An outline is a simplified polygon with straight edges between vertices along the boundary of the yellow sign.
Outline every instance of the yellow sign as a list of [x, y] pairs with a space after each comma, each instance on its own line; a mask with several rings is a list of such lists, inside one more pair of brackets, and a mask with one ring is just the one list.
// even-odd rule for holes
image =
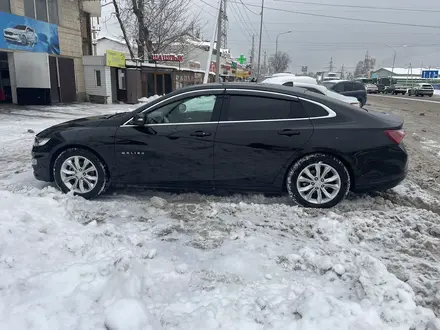
[[125, 67], [125, 54], [121, 52], [111, 50], [107, 50], [106, 53], [106, 65], [110, 67], [126, 68]]

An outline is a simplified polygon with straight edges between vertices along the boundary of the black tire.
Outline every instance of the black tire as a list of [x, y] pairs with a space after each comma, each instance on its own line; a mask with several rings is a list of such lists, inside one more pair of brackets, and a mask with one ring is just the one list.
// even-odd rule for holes
[[23, 45], [27, 45], [28, 43], [27, 37], [25, 35], [21, 35], [20, 38], [20, 40]]
[[412, 95], [410, 90], [409, 92], [408, 90], [408, 96], [411, 96]]
[[[306, 207], [317, 208], [330, 208], [336, 205], [346, 197], [350, 189], [351, 182], [349, 172], [343, 163], [337, 158], [331, 155], [317, 153], [315, 154], [307, 155], [293, 164], [288, 173], [286, 179], [286, 185], [289, 195], [293, 200], [296, 203]], [[341, 186], [339, 191], [333, 199], [325, 203], [317, 204], [308, 202], [307, 200], [302, 197], [298, 190], [297, 185], [298, 175], [308, 166], [315, 163], [320, 163], [331, 166], [339, 175], [341, 182]]]
[[430, 94], [429, 97], [433, 97], [433, 94]]
[[62, 165], [69, 157], [76, 156], [84, 157], [89, 161], [95, 166], [98, 178], [95, 187], [91, 191], [84, 193], [75, 192], [74, 194], [82, 197], [86, 199], [91, 199], [95, 198], [105, 192], [108, 188], [110, 182], [108, 172], [104, 163], [92, 152], [88, 150], [79, 148], [72, 148], [64, 151], [57, 157], [54, 163], [53, 170], [53, 176], [56, 184], [61, 191], [67, 194], [70, 190], [66, 185], [61, 179], [60, 171]]

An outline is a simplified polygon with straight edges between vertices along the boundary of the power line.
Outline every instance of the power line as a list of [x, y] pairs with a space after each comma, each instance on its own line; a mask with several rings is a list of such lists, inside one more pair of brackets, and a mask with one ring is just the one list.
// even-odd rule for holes
[[255, 15], [259, 15], [258, 16], [261, 14], [253, 12], [249, 7], [246, 7], [248, 6], [244, 3], [242, 2], [244, 1], [240, 0], [240, 3], [250, 12]]
[[[232, 4], [234, 4], [237, 9], [236, 11], [233, 11], [234, 15], [236, 19], [237, 23], [241, 23], [240, 22], [245, 26], [245, 30], [244, 28], [243, 31], [247, 31], [252, 30], [248, 28], [251, 27], [253, 30], [253, 27], [251, 23], [248, 23], [251, 25], [248, 25], [247, 21], [244, 18], [239, 7], [236, 2], [232, 2]], [[251, 38], [251, 33], [248, 32], [248, 33]], [[238, 19], [237, 21], [237, 17], [238, 16], [239, 16]], [[246, 39], [249, 41], [249, 40], [247, 37]], [[232, 5], [231, 6], [232, 8]]]
[[302, 1], [288, 0], [273, 0], [276, 2], [282, 2], [299, 4], [303, 4], [319, 6], [337, 7], [350, 8], [366, 9], [383, 10], [401, 11], [418, 12], [440, 12], [440, 10], [422, 9], [399, 8], [393, 7], [382, 7], [372, 6], [350, 5], [330, 4], [311, 2]]
[[[234, 11], [233, 9], [232, 13], [235, 20], [236, 21], [240, 28], [243, 32], [247, 30], [245, 29], [249, 27], [247, 27], [245, 22], [240, 21], [240, 19], [237, 19], [238, 14], [237, 16], [235, 9]], [[243, 33], [243, 34], [248, 42], [250, 42], [250, 38], [249, 40], [246, 34], [247, 33]], [[245, 28], [243, 29], [242, 25], [245, 25]], [[230, 1], [229, 3], [235, 3]], [[248, 31], [249, 37], [250, 35]], [[232, 8], [232, 5], [231, 6]]]
[[[354, 18], [337, 16], [324, 15], [297, 11], [294, 11], [285, 9], [269, 7], [265, 6], [265, 9], [270, 10], [297, 14], [317, 17], [321, 17], [328, 18], [344, 20], [360, 22], [374, 23], [381, 24], [393, 25], [404, 26], [416, 27], [431, 28], [440, 29], [440, 26], [424, 25], [419, 24], [403, 23], [384, 21], [371, 20], [358, 18]], [[248, 6], [255, 7], [260, 7], [257, 5], [251, 4], [247, 4]], [[230, 1], [236, 3], [236, 1]]]
[[[254, 27], [253, 28], [252, 22], [248, 15], [246, 10], [244, 11], [249, 23], [253, 30], [253, 32], [257, 33], [257, 32]], [[242, 0], [240, 0], [240, 2], [245, 8], [246, 9], [250, 11], [251, 13], [259, 16], [259, 14], [252, 11], [244, 4]], [[237, 6], [238, 8], [238, 5]]]
[[214, 6], [203, 0], [198, 0], [205, 4], [214, 9], [217, 11], [217, 8]]

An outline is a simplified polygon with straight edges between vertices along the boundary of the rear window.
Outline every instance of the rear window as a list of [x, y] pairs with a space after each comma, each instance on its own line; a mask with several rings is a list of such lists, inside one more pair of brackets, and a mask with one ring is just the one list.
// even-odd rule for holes
[[329, 114], [323, 107], [317, 104], [304, 100], [302, 100], [302, 103], [307, 113], [310, 118], [323, 117], [328, 116]]
[[365, 88], [363, 84], [359, 83], [354, 83], [354, 90], [365, 90]]
[[285, 119], [294, 118], [306, 118], [307, 116], [300, 102], [272, 98], [240, 95], [232, 95], [230, 98], [230, 103], [228, 109], [227, 120], [230, 121], [264, 120]]
[[425, 88], [432, 88], [432, 86], [428, 84], [422, 84], [422, 87]]

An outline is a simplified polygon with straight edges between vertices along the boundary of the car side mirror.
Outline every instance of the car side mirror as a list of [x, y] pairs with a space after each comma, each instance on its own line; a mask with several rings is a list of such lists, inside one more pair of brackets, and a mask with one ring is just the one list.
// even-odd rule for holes
[[144, 113], [138, 113], [134, 116], [133, 121], [134, 125], [140, 126], [144, 126], [145, 125], [145, 121], [146, 117]]

